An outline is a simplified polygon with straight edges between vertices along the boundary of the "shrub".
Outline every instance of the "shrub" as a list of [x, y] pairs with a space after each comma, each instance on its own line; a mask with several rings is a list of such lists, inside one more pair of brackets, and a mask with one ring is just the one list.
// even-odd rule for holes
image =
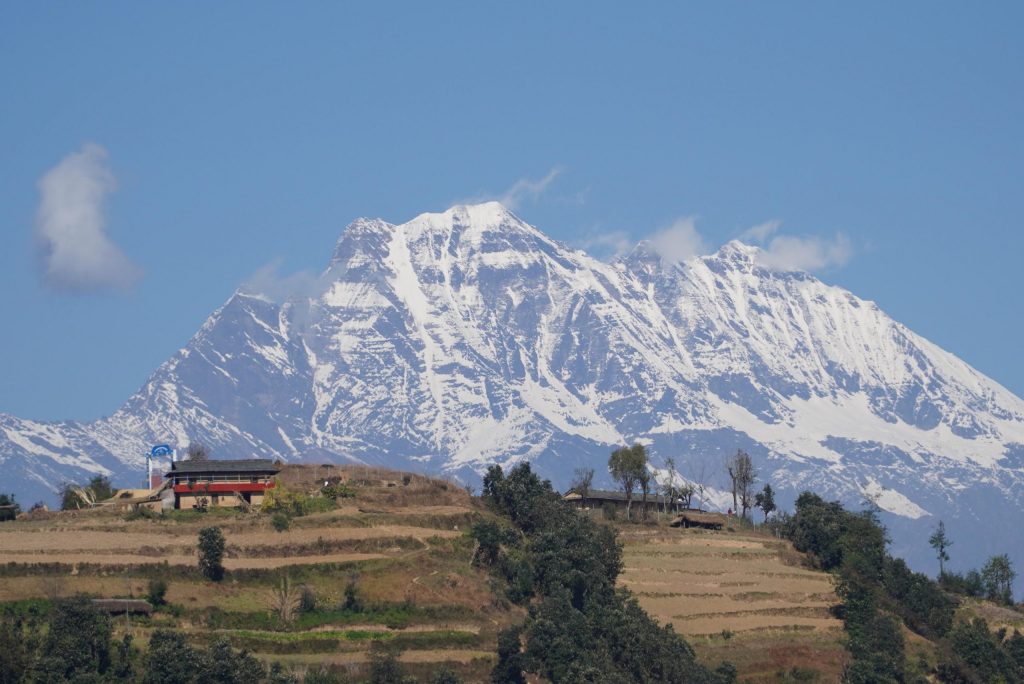
[[353, 576], [347, 584], [344, 591], [345, 599], [344, 597], [343, 610], [358, 613], [363, 611], [364, 605], [357, 586], [357, 578]]
[[276, 487], [267, 491], [262, 507], [263, 511], [274, 513], [281, 513], [295, 517], [300, 517], [311, 513], [327, 511], [333, 509], [335, 505], [335, 497], [329, 496], [321, 491], [321, 495], [312, 496], [286, 488], [283, 484], [278, 483]]
[[279, 512], [272, 515], [271, 520], [271, 526], [278, 532], [282, 532], [287, 531], [290, 527], [290, 519], [288, 515], [284, 513]]
[[333, 500], [339, 498], [352, 498], [356, 496], [354, 490], [341, 483], [334, 484], [326, 485], [320, 490], [323, 497]]
[[305, 613], [310, 613], [316, 611], [316, 595], [312, 588], [305, 584], [301, 589], [299, 608], [300, 612]]
[[615, 521], [617, 517], [617, 510], [614, 504], [608, 503], [606, 502], [602, 507], [602, 513], [605, 520], [611, 521]]
[[202, 574], [212, 581], [220, 581], [224, 575], [223, 559], [225, 547], [225, 539], [219, 527], [207, 527], [200, 530], [198, 540], [199, 560], [198, 565]]
[[168, 581], [162, 578], [151, 578], [148, 583], [147, 600], [155, 607], [163, 606], [167, 603], [166, 598], [166, 593], [168, 589]]

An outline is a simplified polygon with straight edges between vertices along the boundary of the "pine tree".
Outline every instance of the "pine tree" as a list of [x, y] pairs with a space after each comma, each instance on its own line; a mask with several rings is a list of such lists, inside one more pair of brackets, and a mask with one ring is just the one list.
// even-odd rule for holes
[[939, 575], [940, 579], [944, 576], [944, 562], [949, 560], [950, 558], [946, 550], [952, 545], [952, 541], [948, 537], [945, 532], [944, 523], [940, 521], [935, 532], [929, 539], [929, 543], [936, 551], [940, 566], [940, 571]]

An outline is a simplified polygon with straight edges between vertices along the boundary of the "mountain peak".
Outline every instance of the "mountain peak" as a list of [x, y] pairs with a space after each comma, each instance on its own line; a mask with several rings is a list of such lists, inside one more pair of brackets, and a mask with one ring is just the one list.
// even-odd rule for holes
[[728, 242], [720, 248], [714, 257], [719, 259], [736, 262], [755, 262], [760, 251], [758, 247], [744, 243], [735, 239]]
[[455, 224], [460, 224], [483, 228], [487, 228], [502, 225], [527, 225], [500, 202], [496, 201], [488, 201], [483, 203], [471, 204], [456, 204], [442, 212], [428, 212], [418, 215], [405, 225], [424, 225], [448, 228]]

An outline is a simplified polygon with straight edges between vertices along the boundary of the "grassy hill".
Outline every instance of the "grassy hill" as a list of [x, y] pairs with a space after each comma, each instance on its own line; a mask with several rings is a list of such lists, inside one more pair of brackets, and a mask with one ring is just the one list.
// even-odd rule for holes
[[[332, 664], [358, 675], [376, 641], [402, 649], [401, 658], [415, 674], [448, 662], [468, 681], [482, 681], [493, 665], [497, 630], [523, 620], [523, 611], [493, 600], [489, 575], [471, 564], [474, 543], [465, 533], [474, 520], [490, 515], [457, 484], [424, 477], [361, 467], [330, 468], [329, 477], [341, 477], [352, 497], [339, 499], [334, 509], [290, 518], [288, 530], [275, 531], [270, 514], [214, 508], [205, 513], [182, 511], [149, 517], [102, 509], [42, 514], [0, 525], [0, 603], [44, 606], [55, 598], [83, 593], [99, 597], [146, 597], [150, 579], [166, 579], [168, 606], [147, 617], [117, 618], [115, 632], [131, 631], [136, 645], [145, 646], [154, 628], [175, 628], [199, 645], [221, 636], [265, 659], [284, 662], [301, 670], [310, 665]], [[200, 527], [219, 525], [227, 541], [224, 564], [229, 572], [222, 582], [209, 582], [197, 570], [196, 540]], [[301, 495], [315, 493], [326, 473], [323, 467], [287, 466], [278, 478], [288, 491]], [[279, 614], [281, 583], [286, 580], [297, 601], [305, 590], [313, 608], [284, 621]], [[346, 589], [353, 586], [359, 610], [345, 609]]]
[[[522, 564], [524, 550], [543, 545], [519, 522], [525, 541], [509, 545], [509, 520], [454, 483], [411, 474], [363, 467], [286, 466], [279, 476], [276, 511], [217, 509], [150, 515], [101, 508], [69, 512], [38, 512], [0, 525], [0, 614], [45, 617], [59, 598], [81, 594], [106, 598], [146, 598], [155, 583], [166, 582], [165, 603], [149, 616], [114, 616], [115, 640], [130, 633], [135, 648], [145, 650], [156, 630], [173, 629], [197, 646], [207, 647], [222, 639], [268, 663], [278, 661], [297, 674], [326, 666], [355, 679], [366, 677], [371, 657], [382, 644], [396, 651], [406, 672], [425, 679], [445, 663], [466, 682], [489, 681], [502, 631], [526, 620], [526, 601], [515, 602], [497, 564], [480, 564], [473, 526], [486, 521], [503, 531], [502, 554]], [[617, 586], [629, 588], [643, 610], [684, 637], [709, 672], [726, 660], [736, 666], [738, 682], [838, 681], [850, 661], [835, 573], [820, 571], [820, 556], [798, 552], [791, 542], [762, 529], [735, 523], [720, 531], [670, 528], [668, 516], [655, 516], [643, 523], [608, 522], [595, 510], [593, 522], [613, 525], [624, 548]], [[956, 598], [956, 625], [983, 617], [993, 635], [1024, 627], [1024, 617], [1017, 610], [975, 598]], [[906, 658], [918, 672], [936, 672], [956, 633], [942, 642], [900, 625]], [[225, 580], [213, 583], [198, 571], [196, 545], [199, 529], [217, 525], [226, 536]], [[324, 479], [340, 480], [337, 500], [321, 495]], [[883, 612], [900, 605], [881, 602]]]

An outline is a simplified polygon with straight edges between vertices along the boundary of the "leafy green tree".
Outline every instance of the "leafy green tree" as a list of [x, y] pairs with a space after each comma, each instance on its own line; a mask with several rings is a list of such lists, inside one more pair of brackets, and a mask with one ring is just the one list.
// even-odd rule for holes
[[984, 619], [976, 618], [974, 620], [961, 622], [950, 632], [947, 642], [941, 652], [938, 673], [939, 681], [950, 682], [1021, 682], [1021, 677], [1011, 656], [1002, 648], [998, 635], [992, 633]]
[[943, 563], [951, 559], [946, 550], [954, 543], [948, 537], [945, 530], [944, 522], [940, 520], [934, 533], [930, 536], [929, 541], [930, 546], [935, 549], [940, 566], [940, 571], [939, 575], [940, 579], [945, 573]]
[[470, 534], [476, 541], [478, 546], [472, 562], [478, 565], [492, 565], [497, 562], [505, 536], [505, 532], [495, 520], [484, 519], [473, 524]]
[[21, 512], [20, 505], [16, 502], [14, 494], [6, 494], [0, 493], [0, 522], [10, 521], [16, 519], [17, 515]]
[[94, 608], [89, 600], [82, 596], [59, 600], [51, 616], [42, 646], [43, 656], [37, 664], [39, 680], [61, 682], [83, 679], [90, 675], [103, 675], [109, 671], [111, 663], [111, 641], [112, 629], [109, 618]]
[[234, 651], [226, 638], [219, 638], [209, 649], [206, 655], [206, 669], [200, 681], [218, 684], [248, 684], [261, 681], [266, 675], [266, 669], [260, 661], [245, 651]]
[[1013, 603], [1012, 594], [1012, 583], [1017, 575], [1007, 554], [990, 557], [981, 570], [981, 577], [985, 592], [987, 598], [1009, 605]]
[[370, 653], [370, 684], [404, 684], [409, 681], [404, 676], [396, 652], [392, 649], [381, 647], [376, 643]]
[[[613, 528], [595, 522], [567, 506], [546, 482], [541, 482], [526, 463], [515, 467], [507, 476], [498, 468], [491, 469], [485, 479], [485, 498], [497, 512], [514, 517], [523, 539], [513, 540], [501, 558], [516, 559], [517, 566], [533, 572], [533, 588], [526, 625], [498, 634], [498, 662], [492, 673], [492, 682], [524, 682], [526, 672], [551, 682], [683, 682], [719, 684], [726, 680], [697, 664], [692, 650], [669, 626], [661, 627], [646, 614], [627, 590], [616, 588], [616, 580], [622, 568], [622, 550]], [[508, 573], [508, 564], [499, 561], [499, 571]]]
[[35, 630], [26, 625], [23, 616], [0, 615], [0, 684], [14, 684], [22, 681], [26, 674], [32, 667], [35, 657]]
[[638, 484], [643, 485], [647, 472], [647, 455], [646, 448], [643, 444], [637, 443], [630, 447], [622, 447], [613, 451], [609, 459], [608, 468], [614, 480], [618, 482], [626, 495], [627, 507], [627, 520], [630, 519], [630, 515], [633, 493]]
[[776, 510], [776, 506], [774, 498], [774, 492], [769, 483], [765, 483], [763, 490], [755, 495], [755, 507], [761, 510], [764, 514], [765, 518], [765, 522], [767, 522], [769, 515]]
[[429, 681], [429, 684], [462, 684], [462, 679], [452, 670], [446, 666], [443, 666], [439, 669], [438, 669]]
[[97, 475], [89, 480], [87, 487], [92, 492], [95, 502], [103, 501], [112, 498], [116, 491], [107, 477], [102, 475]]
[[213, 581], [220, 581], [224, 576], [223, 558], [226, 544], [224, 536], [219, 527], [212, 526], [203, 528], [199, 531], [198, 540], [198, 547], [199, 557], [198, 562], [199, 568], [203, 575]]
[[168, 588], [168, 584], [167, 580], [161, 577], [157, 577], [149, 580], [147, 588], [147, 600], [155, 607], [165, 606], [167, 602], [166, 595]]
[[142, 679], [143, 684], [190, 684], [198, 681], [206, 666], [204, 655], [190, 645], [182, 633], [165, 630], [157, 630], [152, 634], [144, 662], [144, 675]]
[[498, 633], [497, 655], [498, 661], [492, 671], [491, 678], [492, 684], [525, 684], [526, 680], [523, 673], [524, 666], [520, 638], [522, 627], [515, 626], [503, 630]]
[[132, 643], [133, 639], [132, 635], [126, 633], [117, 645], [115, 663], [113, 669], [113, 674], [115, 679], [121, 681], [131, 681], [134, 677], [133, 652]]

